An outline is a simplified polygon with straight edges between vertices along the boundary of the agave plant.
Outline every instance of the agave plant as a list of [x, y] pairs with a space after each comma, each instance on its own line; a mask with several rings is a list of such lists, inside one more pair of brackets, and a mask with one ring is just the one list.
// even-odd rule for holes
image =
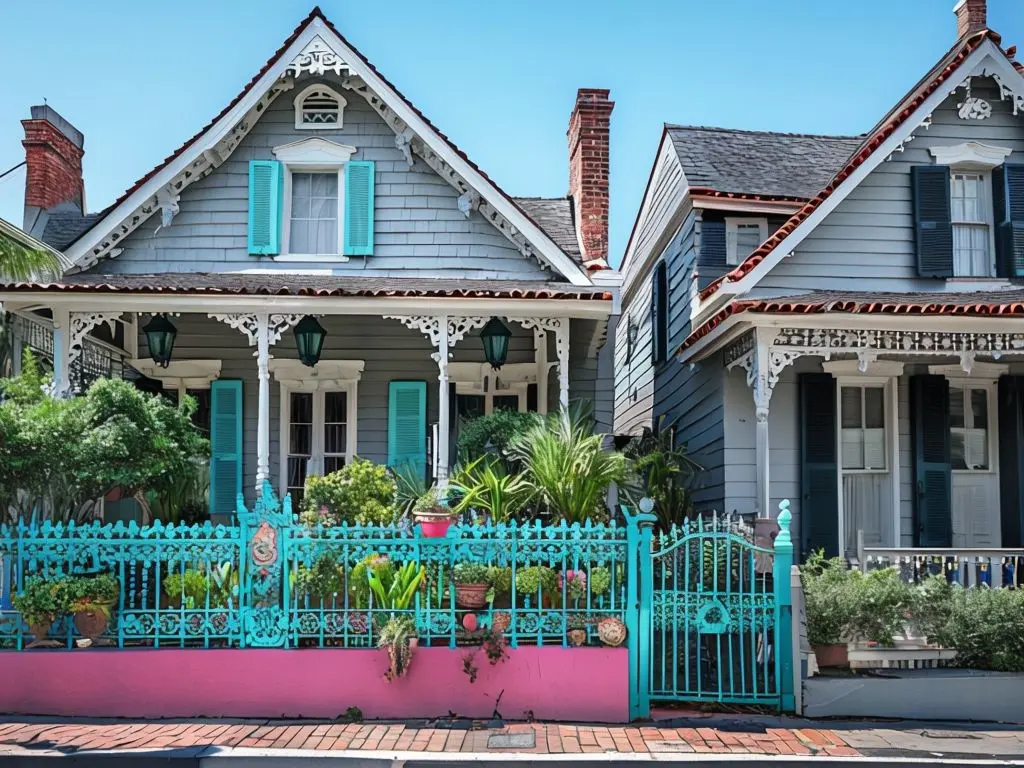
[[449, 491], [452, 497], [459, 499], [452, 509], [459, 514], [469, 509], [485, 512], [493, 522], [506, 522], [523, 509], [534, 495], [534, 490], [523, 475], [509, 474], [501, 460], [491, 456], [481, 456], [456, 471], [449, 484]]
[[577, 404], [549, 416], [546, 422], [528, 433], [514, 450], [525, 468], [525, 483], [554, 517], [573, 523], [593, 518], [604, 519], [607, 515], [605, 500], [610, 483], [622, 483], [627, 477], [628, 464], [623, 454], [604, 449], [605, 435], [593, 432], [594, 422], [589, 407]]

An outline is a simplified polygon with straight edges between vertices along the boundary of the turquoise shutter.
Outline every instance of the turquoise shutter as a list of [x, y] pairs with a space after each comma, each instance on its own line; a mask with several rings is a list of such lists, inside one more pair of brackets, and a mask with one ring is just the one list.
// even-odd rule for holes
[[918, 269], [918, 274], [923, 277], [949, 278], [953, 276], [953, 242], [950, 193], [950, 169], [945, 166], [911, 166], [914, 223]]
[[231, 514], [235, 512], [237, 496], [242, 490], [243, 456], [243, 435], [242, 431], [243, 403], [242, 381], [238, 380], [218, 380], [211, 383], [211, 454], [209, 498], [211, 514]]
[[410, 465], [418, 477], [426, 478], [426, 381], [391, 381], [389, 387], [388, 430], [388, 465], [396, 469]]
[[1024, 164], [1007, 164], [995, 169], [993, 175], [997, 262], [1000, 277], [1024, 278]]
[[371, 161], [350, 161], [345, 166], [345, 210], [344, 233], [344, 254], [368, 256], [373, 254], [374, 234], [375, 164]]
[[839, 522], [838, 517], [838, 487], [836, 382], [830, 374], [808, 373], [799, 375], [801, 446], [801, 486], [800, 525], [805, 556], [821, 548], [829, 558], [838, 555]]
[[914, 449], [915, 515], [917, 531], [915, 546], [934, 548], [952, 547], [951, 514], [951, 456], [949, 414], [949, 386], [946, 377], [938, 375], [918, 375], [911, 377], [911, 396], [913, 445]]
[[249, 164], [248, 252], [253, 255], [274, 255], [280, 253], [280, 226], [283, 191], [283, 175], [281, 162], [276, 161], [252, 160]]

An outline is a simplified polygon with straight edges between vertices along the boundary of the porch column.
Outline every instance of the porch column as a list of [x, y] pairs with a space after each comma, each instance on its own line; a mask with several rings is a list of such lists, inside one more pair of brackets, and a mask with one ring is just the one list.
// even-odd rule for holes
[[770, 381], [769, 344], [768, 339], [759, 328], [755, 333], [755, 345], [752, 362], [753, 384], [752, 388], [755, 408], [756, 427], [755, 446], [756, 478], [756, 504], [755, 511], [758, 518], [766, 518], [770, 516], [770, 471], [769, 448], [769, 406], [772, 390]]
[[439, 369], [439, 394], [438, 435], [436, 449], [437, 453], [436, 460], [437, 471], [436, 484], [440, 490], [447, 488], [449, 469], [449, 412], [450, 408], [449, 397], [449, 380], [448, 369], [449, 347], [449, 318], [445, 316], [438, 318], [438, 335], [436, 356]]
[[59, 397], [66, 397], [70, 392], [70, 366], [71, 358], [70, 313], [67, 309], [56, 309], [52, 309], [53, 334], [53, 380], [54, 396]]
[[547, 414], [548, 392], [548, 377], [549, 367], [547, 359], [548, 355], [547, 332], [541, 328], [534, 328], [535, 360], [537, 368], [537, 411], [541, 414]]
[[569, 404], [569, 340], [570, 320], [566, 318], [559, 318], [555, 330], [556, 349], [558, 361], [559, 383], [559, 402], [562, 409]]

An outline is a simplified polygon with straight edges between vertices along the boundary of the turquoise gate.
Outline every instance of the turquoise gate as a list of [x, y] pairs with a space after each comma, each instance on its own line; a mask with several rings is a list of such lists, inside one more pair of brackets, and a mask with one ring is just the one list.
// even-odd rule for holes
[[651, 701], [686, 701], [768, 705], [784, 710], [793, 710], [791, 579], [792, 548], [788, 502], [780, 504], [779, 531], [772, 549], [755, 545], [730, 517], [699, 518], [654, 536], [648, 515], [639, 515], [635, 640], [631, 643], [632, 717], [647, 717]]

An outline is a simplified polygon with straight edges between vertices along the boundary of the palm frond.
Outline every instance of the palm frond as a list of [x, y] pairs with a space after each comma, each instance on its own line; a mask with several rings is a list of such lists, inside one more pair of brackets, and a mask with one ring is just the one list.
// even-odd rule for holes
[[51, 251], [29, 247], [8, 236], [0, 234], [0, 277], [14, 281], [24, 281], [36, 279], [54, 279], [62, 273], [62, 263]]

